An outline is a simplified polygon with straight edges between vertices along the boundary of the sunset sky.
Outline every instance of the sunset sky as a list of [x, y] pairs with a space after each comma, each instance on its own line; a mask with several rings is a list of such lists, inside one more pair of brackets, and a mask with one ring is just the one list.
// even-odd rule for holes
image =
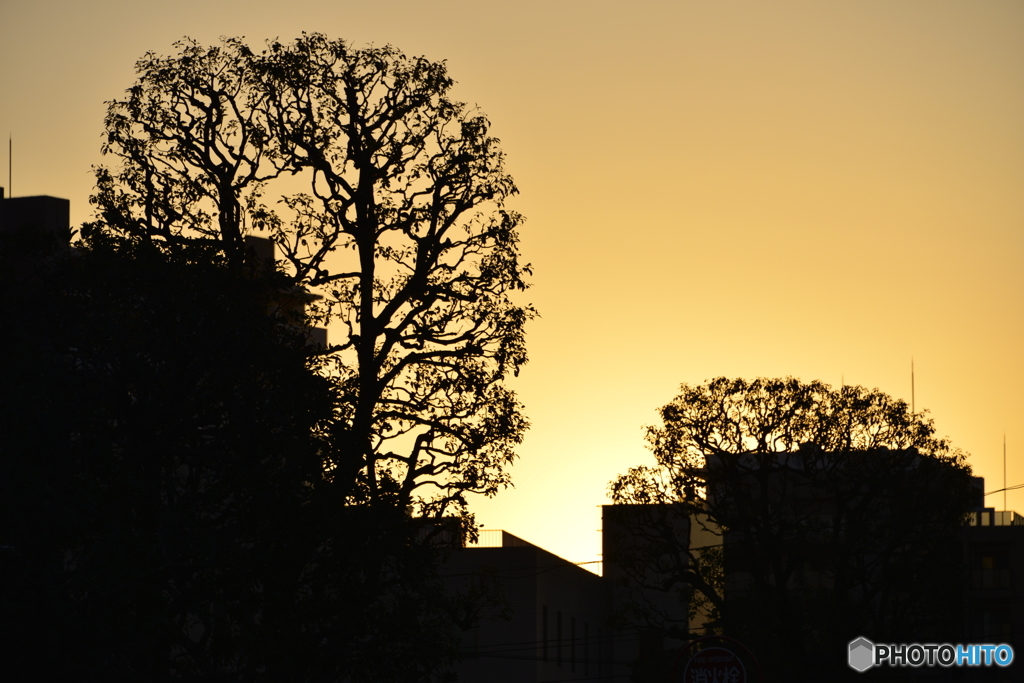
[[[1002, 443], [1007, 436], [1009, 485], [1024, 483], [1024, 3], [1015, 0], [701, 1], [329, 1], [96, 0], [92, 2], [0, 0], [0, 134], [4, 138], [0, 184], [7, 187], [7, 135], [13, 136], [13, 194], [69, 197], [73, 226], [90, 217], [91, 164], [99, 164], [104, 101], [119, 97], [134, 81], [133, 63], [148, 50], [168, 54], [183, 35], [209, 45], [222, 36], [244, 36], [255, 49], [267, 38], [293, 39], [304, 30], [345, 38], [356, 46], [392, 44], [409, 54], [445, 61], [457, 84], [454, 96], [487, 112], [521, 192], [511, 206], [526, 215], [521, 252], [536, 270], [529, 296], [543, 316], [528, 327], [529, 364], [515, 384], [533, 424], [513, 471], [515, 487], [474, 506], [485, 528], [502, 528], [577, 563], [600, 559], [600, 511], [609, 481], [631, 466], [653, 463], [642, 435], [682, 382], [697, 383], [713, 377], [787, 376], [874, 387], [911, 401], [911, 358], [916, 366], [916, 407], [929, 409], [940, 434], [971, 454], [970, 462], [990, 491], [1003, 486]], [[1024, 512], [1024, 489], [1009, 492], [1007, 507]], [[1002, 493], [987, 502], [1002, 509]]]

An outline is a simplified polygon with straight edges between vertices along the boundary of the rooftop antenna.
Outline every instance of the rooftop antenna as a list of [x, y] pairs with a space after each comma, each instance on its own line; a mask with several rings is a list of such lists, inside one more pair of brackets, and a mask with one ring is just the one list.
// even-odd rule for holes
[[9, 196], [13, 197], [12, 180], [12, 137], [9, 132], [9, 172], [8, 185], [7, 189]]
[[1004, 502], [1003, 511], [1007, 510], [1006, 497], [1007, 491], [1006, 462], [1006, 436], [1004, 431], [1003, 440], [1003, 494]]
[[916, 415], [915, 398], [915, 383], [914, 360], [912, 356], [911, 367], [911, 378], [912, 400], [912, 415]]

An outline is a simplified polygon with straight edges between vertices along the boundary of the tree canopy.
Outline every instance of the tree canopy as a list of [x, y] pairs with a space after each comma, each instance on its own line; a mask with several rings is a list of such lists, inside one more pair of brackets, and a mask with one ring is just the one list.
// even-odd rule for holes
[[[149, 53], [137, 63], [138, 79], [123, 98], [108, 103], [104, 152], [117, 162], [96, 169], [95, 220], [85, 225], [76, 251], [6, 241], [0, 255], [19, 265], [0, 272], [7, 308], [3, 427], [6, 437], [0, 560], [4, 636], [19, 649], [26, 674], [76, 679], [394, 681], [441, 679], [457, 645], [456, 623], [470, 624], [474, 586], [462, 597], [447, 594], [436, 572], [443, 516], [461, 518], [461, 532], [474, 533], [467, 494], [492, 495], [510, 482], [508, 468], [527, 424], [520, 405], [503, 381], [526, 362], [524, 327], [534, 310], [512, 300], [530, 271], [517, 256], [520, 216], [503, 205], [516, 190], [485, 116], [448, 97], [452, 84], [444, 64], [406, 56], [392, 47], [355, 49], [342, 41], [311, 34], [255, 52], [235, 38], [208, 48], [186, 39], [170, 57]], [[248, 246], [251, 235], [271, 238], [282, 258], [268, 267]], [[308, 325], [332, 325], [332, 344], [324, 349], [307, 345]]]
[[[678, 592], [687, 609], [673, 615], [639, 611], [638, 619], [680, 639], [690, 639], [708, 629], [743, 639], [773, 675], [800, 676], [837, 666], [836, 675], [843, 675], [845, 643], [862, 634], [880, 639], [921, 638], [931, 631], [946, 638], [958, 628], [956, 593], [964, 587], [957, 533], [976, 498], [964, 454], [936, 435], [932, 419], [879, 391], [857, 386], [834, 387], [789, 378], [748, 380], [720, 378], [698, 385], [682, 385], [678, 397], [661, 409], [662, 425], [648, 428], [647, 438], [657, 465], [632, 468], [609, 485], [614, 503], [647, 506], [645, 520], [635, 531], [642, 538], [619, 559], [636, 585]], [[680, 516], [702, 530], [705, 541], [697, 545], [677, 534]]]
[[208, 48], [184, 39], [172, 57], [148, 54], [137, 63], [138, 80], [124, 99], [109, 102], [104, 151], [118, 159], [118, 166], [97, 168], [97, 222], [90, 231], [106, 231], [172, 251], [188, 244], [210, 244], [234, 263], [243, 258], [245, 234], [271, 236], [284, 256], [281, 265], [294, 283], [325, 297], [311, 311], [313, 322], [334, 325], [327, 361], [346, 390], [340, 417], [351, 446], [331, 466], [347, 499], [415, 507], [423, 515], [466, 514], [466, 493], [493, 494], [510, 481], [506, 471], [527, 424], [515, 396], [502, 382], [526, 362], [523, 328], [533, 309], [513, 302], [511, 293], [525, 289], [529, 267], [519, 263], [517, 230], [523, 218], [503, 205], [516, 190], [485, 116], [448, 96], [453, 83], [443, 63], [408, 57], [393, 47], [360, 48], [317, 34], [305, 34], [287, 45], [273, 40], [258, 54], [236, 38]]

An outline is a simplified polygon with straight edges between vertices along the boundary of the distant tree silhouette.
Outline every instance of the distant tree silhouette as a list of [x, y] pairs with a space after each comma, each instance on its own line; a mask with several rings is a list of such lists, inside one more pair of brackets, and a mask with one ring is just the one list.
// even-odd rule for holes
[[316, 373], [303, 331], [287, 318], [268, 314], [288, 292], [289, 280], [255, 263], [230, 268], [224, 256], [200, 246], [169, 255], [145, 245], [95, 240], [72, 256], [25, 235], [0, 242], [0, 289], [4, 294], [3, 403], [0, 424], [4, 437], [0, 532], [0, 617], [6, 673], [23, 680], [371, 680], [396, 681], [437, 679], [454, 654], [453, 603], [442, 591], [430, 549], [406, 542], [423, 528], [399, 509], [339, 504], [337, 488], [323, 469], [346, 436], [335, 424], [340, 396], [337, 383]]
[[[690, 618], [704, 618], [709, 630], [740, 638], [759, 658], [769, 680], [819, 680], [852, 674], [845, 661], [846, 643], [861, 635], [882, 642], [945, 642], [959, 636], [964, 579], [958, 533], [975, 496], [964, 454], [935, 436], [934, 422], [881, 392], [851, 385], [835, 389], [819, 382], [804, 383], [791, 378], [746, 380], [719, 378], [700, 385], [682, 385], [680, 395], [661, 410], [664, 426], [648, 428], [648, 441], [658, 465], [633, 468], [610, 484], [610, 495], [617, 504], [639, 504], [634, 540], [616, 562], [625, 567], [633, 586], [677, 592], [690, 608]], [[701, 634], [688, 632], [688, 622], [638, 606], [632, 615], [638, 622], [685, 641]], [[681, 519], [690, 519], [718, 541], [691, 546], [689, 535], [678, 533]]]
[[[448, 98], [452, 82], [443, 63], [408, 57], [391, 47], [358, 49], [318, 34], [306, 34], [290, 44], [272, 42], [258, 55], [236, 38], [208, 48], [186, 39], [170, 58], [148, 53], [137, 65], [139, 79], [124, 99], [109, 103], [104, 151], [119, 158], [119, 167], [97, 169], [96, 205], [100, 220], [93, 228], [155, 245], [171, 253], [187, 244], [210, 244], [235, 264], [243, 258], [245, 234], [257, 231], [276, 240], [292, 282], [325, 295], [312, 314], [316, 322], [333, 322], [344, 331], [324, 360], [344, 382], [346, 402], [337, 422], [349, 445], [331, 465], [346, 501], [412, 508], [420, 517], [467, 516], [466, 493], [491, 495], [510, 482], [507, 469], [527, 424], [515, 396], [502, 382], [526, 362], [523, 327], [534, 311], [511, 301], [510, 292], [525, 289], [528, 267], [519, 264], [517, 230], [522, 217], [504, 208], [504, 200], [517, 190], [503, 168], [503, 155], [484, 115]], [[262, 202], [272, 189], [280, 192], [279, 212]]]

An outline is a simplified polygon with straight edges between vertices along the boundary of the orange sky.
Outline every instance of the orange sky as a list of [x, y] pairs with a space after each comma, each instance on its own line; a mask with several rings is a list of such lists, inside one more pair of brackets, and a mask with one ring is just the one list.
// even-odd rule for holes
[[[447, 61], [460, 99], [480, 105], [492, 120], [522, 193], [512, 206], [528, 216], [521, 246], [536, 270], [530, 297], [544, 316], [528, 329], [531, 361], [517, 385], [533, 425], [513, 472], [516, 488], [475, 506], [486, 528], [502, 528], [574, 561], [598, 560], [600, 516], [607, 482], [624, 469], [650, 460], [641, 435], [680, 384], [720, 376], [781, 376], [868, 385], [910, 400], [910, 358], [916, 359], [916, 406], [930, 409], [940, 432], [966, 451], [990, 491], [1001, 485], [1003, 432], [1008, 441], [1010, 485], [1024, 480], [1024, 3], [1005, 1], [712, 2], [496, 1], [178, 1], [172, 4], [121, 0], [2, 2], [0, 13], [0, 135], [14, 134], [14, 194], [69, 197], [75, 224], [89, 217], [90, 165], [98, 162], [104, 104], [133, 83], [133, 62], [147, 50], [165, 53], [184, 34], [209, 44], [222, 35], [290, 39], [305, 29]], [[1009, 493], [1008, 508], [1024, 511], [1024, 489]], [[1002, 508], [1002, 494], [987, 499]]]

